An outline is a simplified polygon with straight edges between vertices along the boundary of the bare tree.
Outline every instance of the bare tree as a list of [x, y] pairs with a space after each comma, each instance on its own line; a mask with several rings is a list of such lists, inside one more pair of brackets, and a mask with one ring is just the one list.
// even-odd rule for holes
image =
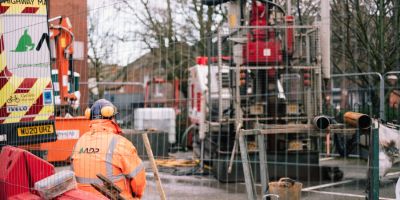
[[[120, 77], [122, 74], [120, 73], [110, 76], [110, 74], [104, 74], [104, 68], [109, 65], [113, 62], [113, 57], [115, 53], [115, 46], [117, 39], [114, 32], [112, 26], [102, 26], [105, 22], [101, 19], [99, 13], [94, 12], [90, 13], [88, 23], [88, 47], [89, 51], [88, 55], [88, 59], [90, 63], [89, 67], [90, 66], [94, 72], [94, 76], [96, 83], [104, 81], [113, 81]], [[103, 98], [105, 90], [109, 90], [116, 89], [115, 86], [110, 87], [106, 86], [98, 87], [98, 98]]]
[[337, 58], [335, 63], [341, 71], [355, 72], [374, 71], [383, 73], [399, 67], [399, 23], [398, 0], [366, 0], [362, 1], [356, 0], [334, 0], [332, 5], [333, 37], [332, 39], [336, 48], [333, 48], [333, 55]]
[[[394, 70], [399, 70], [400, 66], [399, 53], [400, 55], [400, 45], [399, 40], [400, 36], [399, 23], [400, 16], [399, 13], [399, 0], [334, 0], [332, 3], [332, 52], [333, 64], [337, 73], [368, 72], [378, 72], [382, 74]], [[353, 83], [365, 88], [371, 89], [371, 95], [374, 112], [377, 112], [379, 100], [377, 89], [373, 89], [377, 84], [378, 80], [370, 77], [361, 76]]]
[[209, 7], [201, 4], [201, 0], [168, 0], [160, 2], [145, 0], [140, 0], [140, 5], [133, 4], [136, 2], [123, 0], [123, 4], [117, 4], [118, 11], [128, 13], [134, 16], [136, 20], [128, 19], [127, 24], [133, 24], [134, 30], [128, 32], [131, 33], [120, 38], [124, 41], [135, 41], [140, 40], [146, 45], [146, 49], [151, 51], [161, 59], [159, 65], [166, 70], [169, 78], [175, 78], [186, 79], [187, 73], [180, 71], [194, 64], [196, 55], [206, 55], [208, 46], [207, 41], [210, 37], [218, 28], [225, 19], [225, 10], [221, 7]]

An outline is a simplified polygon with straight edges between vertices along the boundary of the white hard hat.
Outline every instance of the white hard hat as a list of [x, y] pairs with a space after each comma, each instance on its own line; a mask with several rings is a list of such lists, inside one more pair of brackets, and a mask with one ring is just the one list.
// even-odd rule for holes
[[387, 78], [389, 80], [398, 80], [398, 77], [395, 75], [388, 75]]

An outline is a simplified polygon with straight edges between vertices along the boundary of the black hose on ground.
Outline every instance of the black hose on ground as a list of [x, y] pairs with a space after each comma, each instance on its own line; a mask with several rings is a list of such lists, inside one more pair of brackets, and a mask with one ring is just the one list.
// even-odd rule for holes
[[187, 128], [183, 134], [180, 143], [181, 141], [181, 145], [186, 151], [187, 149], [187, 136], [189, 132], [193, 129], [194, 130], [198, 128], [199, 127], [195, 124], [193, 124]]

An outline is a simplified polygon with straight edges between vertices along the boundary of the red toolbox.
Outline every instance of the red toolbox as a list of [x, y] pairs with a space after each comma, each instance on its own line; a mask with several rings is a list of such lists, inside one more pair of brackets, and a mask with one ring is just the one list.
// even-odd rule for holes
[[34, 183], [55, 173], [55, 170], [53, 165], [26, 151], [15, 147], [9, 146], [4, 146], [0, 154], [0, 199], [7, 199], [12, 196], [28, 192], [30, 192], [34, 185]]
[[[89, 192], [84, 191], [76, 189], [75, 189], [64, 193], [56, 198], [54, 199], [57, 200], [107, 200], [107, 198], [98, 196]], [[40, 196], [33, 193], [27, 192], [16, 195], [15, 195], [7, 199], [10, 200], [44, 200]]]
[[75, 189], [76, 190], [71, 190], [67, 192], [63, 193], [63, 194], [56, 198], [56, 200], [107, 200], [107, 198], [106, 197], [102, 197], [92, 193], [81, 190]]
[[27, 192], [17, 195], [15, 195], [7, 199], [10, 200], [41, 200], [43, 199], [39, 196], [29, 192]]

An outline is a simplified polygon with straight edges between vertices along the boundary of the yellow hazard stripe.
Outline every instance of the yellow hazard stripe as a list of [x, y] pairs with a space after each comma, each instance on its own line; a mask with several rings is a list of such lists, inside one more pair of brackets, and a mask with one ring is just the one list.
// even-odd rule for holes
[[39, 9], [35, 14], [42, 15], [47, 15], [47, 11], [46, 4], [42, 5], [41, 6], [40, 4]]
[[37, 121], [48, 120], [51, 115], [52, 117], [54, 110], [54, 105], [45, 105], [35, 118], [34, 121]]
[[43, 78], [41, 78], [37, 80], [34, 85], [29, 91], [29, 92], [25, 94], [32, 95], [34, 95], [34, 99], [33, 97], [32, 100], [28, 102], [19, 103], [18, 106], [28, 106], [28, 110], [24, 111], [20, 111], [12, 112], [4, 122], [5, 123], [14, 123], [19, 122], [22, 118], [28, 111], [33, 105], [43, 92], [43, 91], [46, 86], [45, 84], [48, 84], [49, 81]]
[[19, 77], [14, 76], [13, 75], [3, 87], [0, 91], [0, 106], [3, 106], [8, 98], [10, 94], [14, 94], [17, 89], [24, 79]]
[[5, 69], [6, 65], [6, 57], [5, 53], [1, 53], [3, 54], [0, 54], [0, 72], [1, 72]]
[[30, 7], [35, 8], [39, 8], [34, 12], [29, 14], [45, 15], [47, 14], [46, 5], [46, 0], [7, 0], [3, 3], [0, 4], [3, 6], [11, 6], [2, 14], [19, 14], [23, 13], [26, 8]]

